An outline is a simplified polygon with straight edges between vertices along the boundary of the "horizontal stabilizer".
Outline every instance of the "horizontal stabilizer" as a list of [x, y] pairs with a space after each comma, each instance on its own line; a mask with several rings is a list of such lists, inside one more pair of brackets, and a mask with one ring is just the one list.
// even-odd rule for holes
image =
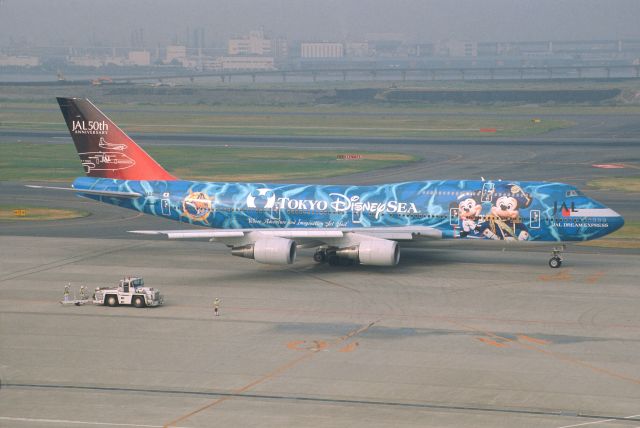
[[61, 187], [56, 187], [33, 185], [26, 185], [26, 187], [41, 189], [71, 191], [82, 194], [83, 194], [112, 197], [129, 198], [136, 198], [144, 196], [141, 193], [133, 192], [109, 191], [107, 190], [101, 190], [81, 189]]

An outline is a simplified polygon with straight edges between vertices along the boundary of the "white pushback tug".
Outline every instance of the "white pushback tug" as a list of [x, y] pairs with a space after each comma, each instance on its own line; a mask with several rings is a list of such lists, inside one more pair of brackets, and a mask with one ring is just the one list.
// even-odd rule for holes
[[104, 305], [113, 307], [120, 305], [132, 305], [138, 308], [159, 306], [163, 304], [164, 300], [159, 290], [149, 287], [144, 286], [144, 282], [143, 278], [133, 277], [129, 277], [120, 280], [118, 286], [114, 287], [104, 287], [96, 288], [93, 303], [97, 305]]

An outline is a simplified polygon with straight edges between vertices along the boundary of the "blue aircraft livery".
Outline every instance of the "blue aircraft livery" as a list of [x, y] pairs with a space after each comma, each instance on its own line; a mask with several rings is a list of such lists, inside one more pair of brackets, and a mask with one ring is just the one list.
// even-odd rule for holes
[[[316, 248], [315, 261], [333, 264], [359, 263], [372, 265], [393, 266], [399, 262], [400, 245], [428, 244], [436, 240], [446, 240], [513, 243], [531, 242], [556, 244], [597, 239], [620, 228], [625, 221], [618, 213], [586, 196], [575, 187], [561, 183], [537, 182], [461, 180], [407, 182], [367, 186], [208, 182], [183, 181], [174, 177], [165, 170], [87, 99], [57, 98], [87, 175], [76, 179], [71, 189], [82, 196], [148, 214], [195, 225], [202, 228], [174, 230], [132, 231], [136, 233], [162, 234], [172, 238], [209, 238], [230, 246], [232, 255], [250, 258], [262, 263], [285, 264], [295, 261], [297, 248]], [[550, 267], [560, 267], [561, 259], [557, 248], [549, 262]]]

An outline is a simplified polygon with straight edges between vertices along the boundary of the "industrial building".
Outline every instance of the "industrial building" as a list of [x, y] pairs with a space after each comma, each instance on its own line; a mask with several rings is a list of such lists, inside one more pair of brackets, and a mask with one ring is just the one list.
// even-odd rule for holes
[[340, 58], [344, 57], [344, 46], [342, 43], [332, 42], [303, 42], [300, 47], [301, 57], [304, 58]]

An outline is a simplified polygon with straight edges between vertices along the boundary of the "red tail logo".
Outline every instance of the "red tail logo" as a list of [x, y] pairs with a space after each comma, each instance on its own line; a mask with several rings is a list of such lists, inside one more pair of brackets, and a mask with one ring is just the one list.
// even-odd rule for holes
[[76, 98], [57, 98], [58, 102], [74, 142], [86, 174], [90, 177], [96, 177], [129, 180], [177, 180], [170, 174], [88, 100]]

